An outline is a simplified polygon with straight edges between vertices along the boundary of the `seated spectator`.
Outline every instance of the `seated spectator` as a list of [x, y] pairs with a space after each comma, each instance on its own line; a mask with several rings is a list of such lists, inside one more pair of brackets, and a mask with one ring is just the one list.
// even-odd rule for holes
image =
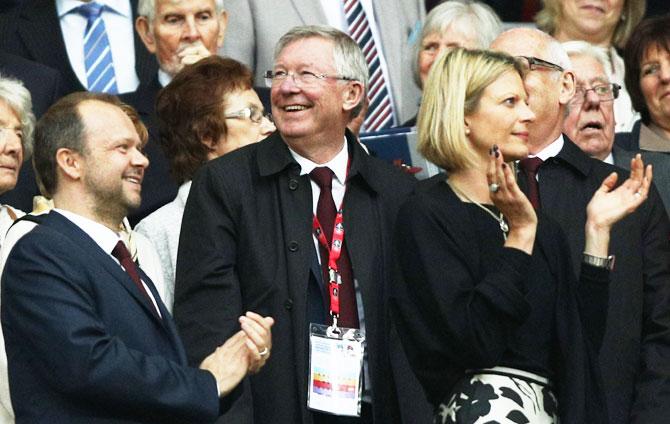
[[[485, 49], [498, 36], [502, 28], [500, 20], [493, 10], [487, 5], [475, 1], [463, 0], [450, 0], [440, 4], [430, 11], [425, 20], [419, 42], [415, 44], [415, 53], [416, 57], [413, 63], [413, 70], [415, 82], [422, 88], [434, 61], [444, 52], [457, 47]], [[403, 126], [416, 126], [416, 116], [403, 124]]]
[[[0, 193], [5, 193], [15, 187], [24, 156], [30, 155], [32, 148], [32, 136], [35, 123], [30, 94], [23, 84], [17, 80], [4, 77], [0, 77], [0, 162], [2, 166], [0, 173]], [[10, 401], [6, 359], [3, 334], [0, 327], [0, 422], [9, 422], [13, 421], [12, 407]], [[25, 213], [8, 205], [0, 205], [0, 246], [3, 246], [6, 232], [16, 219]]]
[[[563, 132], [584, 151], [591, 156], [626, 169], [630, 169], [630, 161], [640, 150], [628, 151], [615, 145], [614, 120], [614, 105], [618, 101], [619, 85], [610, 82], [605, 69], [608, 63], [601, 50], [584, 41], [572, 41], [562, 44], [572, 62], [572, 69], [575, 74], [577, 86], [576, 93], [569, 105], [569, 114], [563, 124]], [[653, 164], [655, 184], [667, 209], [670, 204], [670, 156], [656, 152], [644, 152], [645, 163]]]
[[172, 311], [177, 253], [182, 217], [194, 174], [204, 163], [245, 145], [259, 141], [276, 129], [268, 118], [258, 97], [252, 88], [252, 74], [247, 67], [232, 59], [211, 56], [186, 67], [159, 93], [157, 100], [157, 114], [161, 144], [171, 165], [172, 175], [180, 185], [176, 199], [145, 218], [136, 226], [136, 231], [148, 238], [160, 256], [167, 290], [165, 300], [167, 308]]
[[631, 133], [617, 138], [617, 143], [626, 149], [659, 152], [670, 155], [670, 97], [668, 93], [670, 89], [670, 15], [663, 17], [651, 18], [644, 21], [636, 28], [625, 49], [626, 78], [626, 86], [630, 94], [635, 108], [641, 114], [641, 119], [635, 125]]
[[[612, 2], [601, 2], [597, 4], [582, 3], [576, 0], [545, 0], [543, 8], [536, 17], [536, 21], [539, 28], [555, 37], [558, 41], [563, 42], [574, 40], [584, 40], [602, 49], [608, 60], [606, 68], [612, 82], [624, 87], [624, 63], [616, 49], [623, 49], [634, 28], [640, 21], [644, 14], [645, 5], [643, 1], [632, 0]], [[630, 130], [636, 118], [628, 93], [622, 89], [615, 107], [616, 127], [617, 132]]]

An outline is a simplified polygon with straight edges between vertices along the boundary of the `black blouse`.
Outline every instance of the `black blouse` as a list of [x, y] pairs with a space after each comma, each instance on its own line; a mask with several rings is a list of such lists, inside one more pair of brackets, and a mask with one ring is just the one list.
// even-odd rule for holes
[[[411, 365], [431, 402], [436, 406], [448, 396], [453, 385], [470, 369], [508, 366], [548, 376], [558, 385], [559, 413], [563, 422], [606, 422], [595, 352], [603, 336], [607, 307], [608, 271], [583, 264], [579, 280], [573, 275], [567, 243], [559, 226], [540, 214], [538, 228], [532, 256], [518, 249], [506, 248], [498, 222], [476, 205], [462, 202], [444, 181], [429, 180], [401, 207], [396, 227], [395, 242], [398, 276], [389, 289], [391, 310]], [[582, 326], [580, 312], [587, 317], [588, 327]]]

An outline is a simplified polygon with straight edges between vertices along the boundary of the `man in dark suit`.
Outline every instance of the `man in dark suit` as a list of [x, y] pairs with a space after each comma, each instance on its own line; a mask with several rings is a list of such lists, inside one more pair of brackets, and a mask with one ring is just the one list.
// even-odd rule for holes
[[[667, 359], [670, 355], [670, 248], [669, 242], [670, 224], [657, 190], [652, 186], [647, 200], [639, 209], [614, 226], [611, 234], [610, 251], [616, 258], [616, 265], [611, 273], [609, 304], [606, 331], [600, 353], [600, 362], [609, 415], [609, 423], [660, 423], [668, 421], [670, 401], [670, 366]], [[530, 106], [537, 118], [529, 127], [529, 148], [531, 155], [543, 160], [535, 178], [526, 170], [519, 179], [529, 192], [532, 182], [539, 186], [540, 210], [553, 218], [563, 227], [570, 243], [572, 256], [577, 269], [581, 262], [587, 203], [604, 178], [612, 172], [622, 173], [621, 169], [589, 157], [561, 132], [568, 105], [575, 92], [575, 80], [568, 57], [557, 41], [536, 29], [520, 28], [502, 33], [490, 47], [513, 55], [531, 57], [525, 60], [531, 66], [524, 80]], [[602, 258], [608, 264], [611, 258]]]
[[242, 329], [204, 358], [199, 369], [188, 367], [184, 350], [170, 315], [149, 278], [133, 262], [118, 233], [121, 222], [128, 209], [139, 205], [142, 177], [148, 161], [141, 151], [141, 142], [130, 119], [118, 106], [120, 101], [112, 96], [89, 93], [76, 93], [61, 99], [43, 117], [36, 128], [35, 165], [45, 189], [57, 207], [35, 229], [17, 242], [7, 260], [2, 279], [2, 324], [7, 349], [10, 392], [17, 422], [41, 422], [45, 420], [73, 423], [122, 422], [208, 422], [219, 414], [219, 398], [228, 395], [248, 372], [256, 372], [270, 356], [272, 319], [249, 313], [238, 318]]
[[[59, 72], [63, 79], [63, 94], [86, 90], [87, 85], [77, 75], [65, 42], [64, 35], [63, 20], [72, 14], [77, 14], [73, 11], [59, 17], [58, 4], [62, 0], [24, 0], [21, 5], [11, 12], [0, 17], [0, 49], [53, 68]], [[125, 55], [134, 55], [135, 74], [132, 78], [136, 83], [152, 78], [156, 71], [155, 59], [145, 49], [139, 37], [135, 34], [132, 44], [121, 48]], [[132, 21], [137, 4], [137, 0], [122, 0], [130, 15], [127, 17], [132, 31]], [[124, 29], [109, 27], [107, 33], [123, 31]], [[120, 93], [133, 90], [133, 88], [126, 90], [120, 89]], [[113, 60], [120, 60], [117, 56]]]
[[[31, 94], [33, 111], [38, 119], [61, 95], [61, 85], [62, 79], [57, 71], [41, 64], [13, 55], [0, 51], [0, 75], [16, 78], [22, 81]], [[11, 205], [21, 210], [28, 211], [32, 210], [32, 200], [34, 195], [39, 194], [32, 166], [22, 166], [16, 188], [0, 196], [0, 203]], [[31, 158], [25, 158], [27, 162]]]
[[[274, 361], [244, 386], [243, 396], [219, 422], [248, 423], [303, 423], [360, 422], [391, 423], [400, 421], [391, 362], [385, 286], [391, 277], [391, 230], [399, 204], [413, 188], [413, 179], [392, 166], [367, 155], [346, 125], [358, 112], [367, 87], [367, 67], [360, 49], [348, 35], [329, 27], [295, 27], [281, 38], [270, 81], [273, 115], [278, 131], [262, 142], [242, 148], [204, 166], [194, 179], [184, 215], [178, 255], [174, 314], [192, 364], [199, 363], [207, 351], [235, 332], [235, 315], [250, 308], [275, 316]], [[367, 340], [361, 418], [345, 418], [308, 409], [309, 323], [330, 325], [334, 306], [328, 284], [335, 272], [324, 282], [324, 267], [331, 265], [334, 260], [343, 281], [339, 288], [339, 326], [361, 328]], [[329, 243], [337, 205], [343, 205], [343, 244]], [[339, 260], [333, 259], [331, 246], [344, 246]], [[315, 219], [328, 229], [313, 231]], [[339, 52], [340, 62], [334, 62], [334, 51]], [[317, 183], [318, 175], [326, 177]]]

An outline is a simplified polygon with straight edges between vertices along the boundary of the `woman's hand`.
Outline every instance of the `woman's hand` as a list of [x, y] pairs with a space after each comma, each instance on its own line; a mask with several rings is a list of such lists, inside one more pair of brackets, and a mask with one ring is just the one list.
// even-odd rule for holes
[[487, 181], [490, 187], [494, 184], [498, 184], [498, 190], [491, 192], [491, 198], [495, 206], [502, 212], [509, 226], [509, 232], [504, 246], [520, 249], [531, 255], [533, 247], [537, 225], [537, 216], [530, 202], [517, 185], [513, 171], [504, 161], [502, 154], [495, 144], [491, 150], [487, 176]]
[[586, 237], [585, 244], [585, 253], [600, 257], [604, 257], [608, 255], [609, 238], [611, 227], [617, 222], [637, 209], [647, 198], [653, 176], [651, 164], [645, 167], [640, 154], [637, 154], [631, 161], [631, 172], [629, 178], [614, 190], [618, 178], [617, 174], [613, 172], [604, 180], [600, 187], [594, 194], [587, 207], [587, 218], [585, 230]]

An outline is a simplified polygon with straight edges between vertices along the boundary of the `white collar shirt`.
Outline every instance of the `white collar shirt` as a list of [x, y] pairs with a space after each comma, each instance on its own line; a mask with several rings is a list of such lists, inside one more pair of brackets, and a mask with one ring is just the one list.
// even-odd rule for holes
[[[95, 0], [96, 2], [105, 6], [102, 15], [110, 45], [117, 85], [119, 94], [135, 91], [140, 83], [135, 68], [134, 39], [134, 25], [131, 7], [129, 0]], [[55, 0], [57, 12], [70, 64], [77, 77], [84, 87], [88, 87], [84, 57], [84, 35], [87, 23], [87, 19], [75, 10], [85, 3], [78, 0]]]

